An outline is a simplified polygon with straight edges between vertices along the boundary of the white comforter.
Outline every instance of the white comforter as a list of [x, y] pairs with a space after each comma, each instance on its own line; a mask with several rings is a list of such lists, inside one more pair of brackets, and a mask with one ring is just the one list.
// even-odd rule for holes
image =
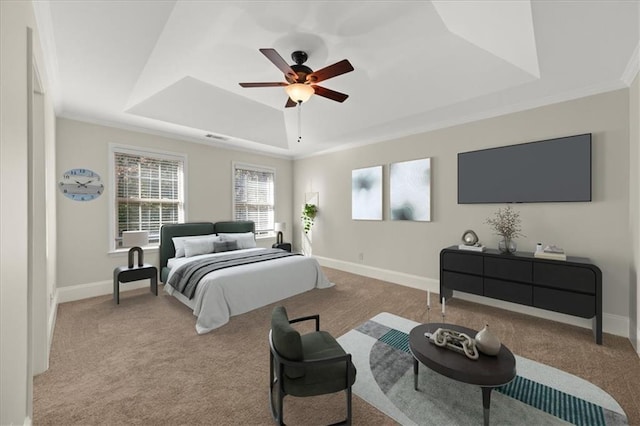
[[[292, 256], [283, 258], [218, 270], [207, 274], [197, 287], [193, 298], [189, 299], [168, 284], [164, 286], [165, 291], [193, 309], [193, 314], [197, 317], [196, 330], [198, 334], [204, 334], [227, 323], [231, 316], [242, 314], [266, 305], [315, 288], [327, 288], [334, 285], [326, 278], [316, 258], [304, 256]], [[193, 260], [222, 255], [226, 253], [216, 253], [185, 258], [174, 258], [169, 260], [168, 265], [171, 269], [169, 276], [181, 265]], [[242, 251], [265, 250], [259, 247]]]

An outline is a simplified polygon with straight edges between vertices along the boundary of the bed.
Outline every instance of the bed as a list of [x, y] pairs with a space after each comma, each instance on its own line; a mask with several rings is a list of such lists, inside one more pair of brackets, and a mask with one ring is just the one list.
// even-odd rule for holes
[[[200, 252], [187, 249], [209, 237], [218, 238], [222, 235], [224, 241], [241, 241], [249, 234], [253, 239], [254, 223], [249, 221], [202, 222], [165, 225], [161, 228], [160, 243], [160, 275], [165, 291], [193, 310], [193, 314], [197, 317], [195, 328], [198, 334], [207, 333], [227, 323], [231, 316], [239, 315], [297, 294], [317, 288], [326, 288], [334, 286], [326, 277], [316, 259], [312, 257], [290, 254], [278, 249], [246, 248], [222, 252], [199, 254]], [[228, 266], [204, 274], [196, 287], [192, 279], [185, 287], [191, 287], [192, 294], [180, 292], [185, 290], [176, 285], [177, 277], [184, 278], [188, 275], [183, 272], [198, 262], [204, 263], [213, 258], [218, 258], [230, 264], [240, 257], [261, 258], [253, 263]], [[181, 256], [183, 248], [187, 250], [188, 256]], [[178, 253], [181, 257], [176, 257], [176, 243]]]

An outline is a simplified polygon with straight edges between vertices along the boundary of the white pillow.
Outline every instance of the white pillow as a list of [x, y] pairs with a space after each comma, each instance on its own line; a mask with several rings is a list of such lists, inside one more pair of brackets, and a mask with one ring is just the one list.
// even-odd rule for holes
[[253, 232], [248, 232], [244, 233], [221, 233], [217, 234], [222, 238], [222, 241], [236, 241], [238, 245], [238, 249], [256, 248], [256, 244], [255, 237]]
[[185, 257], [184, 243], [189, 240], [200, 239], [208, 237], [215, 237], [215, 234], [211, 234], [207, 235], [198, 235], [194, 236], [176, 237], [172, 238], [175, 248], [175, 257]]
[[220, 237], [208, 237], [210, 238], [193, 239], [184, 241], [184, 245], [185, 257], [190, 257], [203, 254], [214, 253], [214, 242], [220, 242]]

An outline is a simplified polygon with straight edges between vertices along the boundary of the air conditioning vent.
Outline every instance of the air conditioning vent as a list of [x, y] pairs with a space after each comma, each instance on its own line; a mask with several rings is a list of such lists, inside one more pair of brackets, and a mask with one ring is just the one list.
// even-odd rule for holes
[[230, 140], [226, 137], [218, 135], [210, 134], [206, 134], [205, 137], [212, 139], [218, 140], [221, 141], [227, 141]]

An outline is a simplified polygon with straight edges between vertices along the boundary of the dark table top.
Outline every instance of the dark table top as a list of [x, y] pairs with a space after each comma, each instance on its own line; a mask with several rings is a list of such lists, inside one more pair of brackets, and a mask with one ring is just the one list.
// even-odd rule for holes
[[464, 333], [473, 339], [478, 332], [475, 330], [453, 324], [433, 323], [418, 325], [410, 331], [409, 344], [413, 357], [431, 369], [447, 377], [466, 383], [488, 387], [496, 387], [509, 383], [516, 375], [515, 357], [506, 346], [502, 345], [500, 351], [497, 356], [489, 356], [481, 353], [477, 360], [469, 359], [463, 354], [435, 345], [424, 336], [425, 332], [433, 333], [439, 328], [445, 328]]

